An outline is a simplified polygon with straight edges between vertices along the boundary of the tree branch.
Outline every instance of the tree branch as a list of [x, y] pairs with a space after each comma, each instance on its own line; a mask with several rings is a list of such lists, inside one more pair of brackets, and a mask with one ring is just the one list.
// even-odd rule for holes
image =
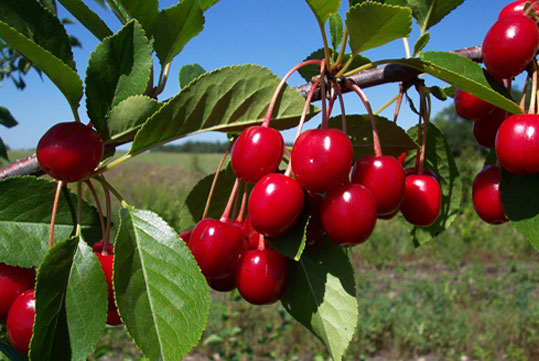
[[[400, 65], [388, 64], [387, 65], [365, 70], [348, 78], [342, 78], [337, 80], [340, 82], [352, 81], [362, 88], [366, 88], [383, 84], [398, 82], [407, 82], [417, 77], [421, 73], [414, 69]], [[44, 173], [40, 167], [35, 154], [22, 160], [18, 160], [7, 166], [0, 169], [0, 179], [4, 179], [9, 177], [25, 175], [43, 175]], [[480, 45], [475, 47], [460, 49], [454, 52], [477, 62], [482, 60]], [[307, 83], [293, 88], [306, 98], [313, 84]], [[320, 100], [320, 90], [315, 90], [313, 97], [313, 101]], [[342, 88], [343, 92], [351, 91], [343, 86]]]

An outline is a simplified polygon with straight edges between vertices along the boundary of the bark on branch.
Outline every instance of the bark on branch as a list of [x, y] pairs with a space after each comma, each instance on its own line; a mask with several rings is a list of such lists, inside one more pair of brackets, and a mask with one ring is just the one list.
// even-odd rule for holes
[[[350, 80], [362, 88], [366, 88], [383, 84], [398, 82], [407, 82], [417, 77], [421, 72], [405, 66], [392, 64], [388, 64], [374, 68], [365, 70], [348, 78], [338, 80], [344, 82]], [[34, 175], [38, 176], [44, 174], [37, 161], [35, 154], [24, 159], [18, 160], [7, 166], [0, 169], [0, 179], [24, 175]], [[460, 49], [454, 52], [466, 57], [479, 63], [482, 59], [480, 45], [475, 47]], [[307, 83], [294, 88], [305, 98], [309, 92], [311, 87], [311, 83]], [[320, 99], [320, 91], [316, 90], [313, 96], [313, 101]], [[343, 92], [350, 91], [345, 87], [343, 87]]]

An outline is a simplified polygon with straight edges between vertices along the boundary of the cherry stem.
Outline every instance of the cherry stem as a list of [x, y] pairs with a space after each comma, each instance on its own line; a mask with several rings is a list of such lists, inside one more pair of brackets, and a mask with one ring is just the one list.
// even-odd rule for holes
[[519, 105], [522, 110], [524, 111], [527, 94], [528, 87], [529, 85], [529, 81], [530, 77], [526, 77], [525, 83], [523, 89], [522, 94]]
[[[110, 240], [111, 218], [112, 217], [111, 212], [111, 201], [110, 192], [109, 188], [105, 186], [105, 183], [102, 183], [103, 191], [105, 196], [105, 200], [107, 216], [107, 220], [105, 236], [103, 240], [103, 245], [101, 254], [105, 256], [108, 255], [108, 247]], [[104, 180], [105, 180], [104, 176], [102, 175], [99, 177]]]
[[341, 111], [342, 128], [343, 132], [347, 134], [347, 126], [346, 117], [345, 106], [340, 85], [338, 83], [334, 83], [333, 86], [337, 94], [337, 96], [339, 100]]
[[422, 95], [422, 99], [424, 111], [423, 118], [424, 116], [424, 127], [422, 143], [420, 157], [419, 162], [419, 166], [417, 171], [418, 175], [422, 175], [423, 173], [426, 148], [427, 136], [427, 132], [429, 120], [430, 108], [428, 100], [424, 95]]
[[534, 5], [539, 1], [532, 1], [530, 5], [528, 7], [523, 13], [523, 15], [528, 16], [532, 8], [534, 8]]
[[[295, 140], [300, 136], [306, 117], [307, 112], [309, 108], [314, 92], [316, 89], [319, 83], [319, 81], [315, 81], [312, 85], [310, 90], [307, 96], [298, 127], [296, 135]], [[291, 156], [290, 154], [290, 159], [284, 174], [287, 176], [290, 176], [292, 170], [291, 167]]]
[[100, 222], [100, 224], [102, 232], [102, 238], [105, 239], [106, 235], [106, 229], [104, 219], [104, 217], [100, 201], [96, 191], [90, 179], [86, 179], [85, 182], [89, 189], [95, 201], [97, 210]]
[[49, 237], [48, 248], [51, 249], [53, 245], [54, 231], [55, 222], [60, 195], [64, 182], [60, 180], [57, 181], [57, 186], [53, 203], [53, 207], [51, 215], [51, 219]]
[[372, 109], [368, 100], [365, 94], [360, 87], [356, 84], [352, 82], [346, 83], [356, 92], [362, 101], [369, 115], [372, 129], [373, 136], [373, 140], [374, 154], [377, 157], [382, 156], [382, 150], [379, 137], [378, 131], [376, 127], [374, 116]]
[[237, 216], [236, 219], [237, 222], [242, 222], [244, 221], [244, 217], [246, 206], [245, 208], [248, 195], [248, 183], [246, 182], [245, 181], [244, 186], [242, 197], [240, 208]]
[[236, 178], [226, 206], [220, 218], [220, 222], [225, 222], [229, 220], [229, 216], [235, 199], [236, 197], [239, 186], [240, 181], [239, 178]]
[[329, 121], [329, 118], [326, 107], [326, 92], [325, 87], [326, 83], [325, 70], [325, 62], [323, 62], [320, 67], [320, 84], [321, 94], [322, 116], [322, 121], [321, 128], [323, 129], [327, 129]]
[[395, 123], [397, 123], [397, 119], [400, 112], [400, 110], [402, 102], [404, 95], [404, 90], [401, 82], [400, 86], [400, 90], [398, 96], [397, 102], [396, 103], [393, 121]]
[[[420, 113], [418, 123], [418, 134], [417, 143], [420, 144], [422, 143], [422, 136], [423, 132], [422, 123], [422, 116]], [[415, 169], [417, 170], [419, 167], [421, 151], [421, 147], [419, 147], [416, 152], [416, 156]]]
[[204, 210], [202, 215], [202, 219], [206, 218], [207, 214], [208, 214], [211, 201], [217, 182], [220, 172], [228, 154], [234, 142], [232, 142], [227, 149], [224, 154], [219, 163], [212, 182], [206, 202]]
[[82, 182], [77, 182], [77, 220], [76, 233], [75, 233], [77, 237], [80, 237], [81, 231], [82, 210], [82, 204], [83, 206], [82, 197]]
[[288, 79], [295, 71], [305, 66], [315, 64], [320, 66], [325, 61], [316, 59], [311, 59], [313, 60], [308, 60], [301, 63], [292, 68], [282, 79], [276, 89], [270, 102], [270, 104], [264, 120], [261, 126], [268, 127], [270, 122], [271, 116], [281, 90]]
[[106, 186], [106, 189], [115, 196], [115, 197], [121, 204], [124, 208], [127, 204], [124, 199], [118, 191], [103, 177], [95, 177], [93, 178], [102, 184], [102, 185]]
[[264, 251], [265, 249], [265, 238], [263, 234], [259, 234], [259, 241], [257, 246], [257, 250], [260, 251]]
[[529, 114], [536, 114], [536, 109], [537, 89], [538, 85], [537, 83], [538, 77], [537, 64], [533, 60], [532, 86], [530, 99], [530, 103], [528, 111]]

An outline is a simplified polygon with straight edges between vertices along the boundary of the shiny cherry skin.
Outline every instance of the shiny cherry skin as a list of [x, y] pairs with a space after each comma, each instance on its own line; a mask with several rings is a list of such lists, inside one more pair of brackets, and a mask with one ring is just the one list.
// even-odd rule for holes
[[389, 156], [361, 156], [356, 161], [353, 169], [351, 179], [353, 183], [361, 184], [370, 190], [376, 201], [377, 215], [382, 216], [390, 215], [399, 209], [401, 203], [404, 195], [405, 180], [404, 171], [401, 164], [396, 158]]
[[405, 191], [403, 201], [400, 208], [402, 214], [407, 221], [411, 224], [424, 227], [432, 225], [438, 217], [440, 212], [442, 195], [440, 186], [436, 178], [429, 174], [413, 174], [416, 172], [412, 172], [405, 177]]
[[334, 189], [325, 194], [321, 207], [321, 215], [322, 223], [329, 237], [333, 242], [342, 246], [353, 246], [365, 242], [371, 234], [376, 224], [376, 200], [370, 191], [363, 185], [351, 183]]
[[[498, 16], [498, 20], [499, 19], [505, 16], [511, 15], [518, 14], [522, 15], [523, 14], [526, 2], [530, 2], [530, 0], [518, 0], [510, 3], [503, 8], [500, 12]], [[539, 3], [535, 3], [534, 6], [536, 13], [539, 13]]]
[[502, 123], [497, 132], [495, 146], [497, 155], [501, 166], [510, 173], [521, 175], [530, 175], [539, 173], [539, 115], [525, 114], [517, 114], [509, 117]]
[[190, 238], [189, 247], [203, 274], [208, 278], [220, 278], [234, 272], [242, 249], [243, 241], [240, 227], [232, 223], [209, 218], [205, 218], [198, 222], [194, 228]]
[[491, 149], [495, 148], [495, 140], [498, 129], [507, 117], [507, 112], [500, 108], [496, 108], [491, 114], [484, 118], [477, 120], [473, 124], [473, 133], [476, 140], [481, 146]]
[[286, 289], [288, 278], [288, 265], [285, 257], [276, 251], [271, 249], [265, 249], [263, 250], [250, 250], [242, 254], [236, 275], [236, 281], [238, 290], [242, 297], [248, 302], [255, 305], [262, 305], [274, 303], [280, 299], [284, 293]]
[[67, 182], [76, 182], [88, 176], [97, 166], [101, 160], [104, 149], [103, 142], [98, 133], [90, 127], [78, 122], [65, 122], [58, 123], [52, 127], [43, 135], [38, 144], [36, 151], [37, 159], [42, 169], [53, 178]]
[[457, 89], [454, 96], [454, 102], [455, 110], [459, 116], [466, 120], [473, 121], [483, 118], [489, 115], [496, 107], [493, 105], [471, 94], [461, 90]]
[[33, 289], [35, 284], [35, 270], [30, 268], [23, 268], [15, 266], [11, 266], [4, 263], [0, 263], [0, 320], [6, 320], [10, 306], [18, 296], [28, 289]]
[[506, 217], [500, 197], [499, 185], [500, 183], [500, 168], [494, 165], [490, 165], [485, 167], [482, 171], [478, 173], [474, 179], [472, 189], [472, 198], [474, 207], [479, 217], [486, 222], [490, 224], [499, 224], [509, 221]]
[[12, 346], [23, 354], [27, 354], [32, 336], [35, 314], [35, 303], [34, 290], [31, 289], [24, 292], [17, 297], [12, 304], [8, 314], [6, 326], [7, 334], [10, 342]]
[[515, 14], [516, 15], [504, 16], [494, 23], [485, 36], [482, 47], [483, 60], [487, 70], [491, 75], [498, 79], [511, 79], [525, 70], [529, 63], [535, 56], [539, 43], [539, 30], [534, 20], [527, 16], [523, 15]]
[[234, 172], [237, 177], [244, 181], [253, 183], [259, 180], [262, 176], [276, 171], [281, 161], [283, 155], [284, 143], [281, 133], [277, 130], [269, 127], [261, 126], [251, 126], [242, 131], [242, 132], [234, 144], [231, 154], [231, 165]]
[[353, 149], [352, 144], [348, 136], [342, 131], [338, 129], [330, 128], [328, 129], [313, 129], [305, 131], [296, 139], [293, 146], [291, 158], [291, 164], [293, 173], [299, 184], [309, 192], [325, 192], [342, 184], [347, 181], [353, 162]]
[[268, 237], [272, 237], [284, 234], [295, 224], [301, 214], [304, 204], [304, 191], [296, 180], [283, 174], [277, 173], [272, 173], [263, 177], [256, 183], [251, 192], [248, 203], [248, 208], [252, 226], [259, 232]]

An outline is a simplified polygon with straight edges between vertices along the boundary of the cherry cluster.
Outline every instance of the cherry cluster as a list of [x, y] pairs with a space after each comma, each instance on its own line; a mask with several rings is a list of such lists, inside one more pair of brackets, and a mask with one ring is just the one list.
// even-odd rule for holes
[[[533, 1], [519, 0], [511, 3], [502, 9], [497, 20], [488, 31], [484, 39], [482, 47], [483, 60], [488, 73], [505, 84], [510, 89], [511, 80], [527, 69], [531, 75], [532, 87], [529, 111], [525, 114], [508, 115], [506, 111], [461, 90], [455, 92], [454, 103], [457, 114], [463, 118], [473, 122], [473, 133], [478, 143], [486, 148], [495, 149], [498, 163], [485, 167], [474, 179], [472, 191], [474, 207], [480, 218], [491, 224], [499, 224], [507, 221], [500, 198], [499, 186], [500, 182], [500, 166], [509, 173], [526, 176], [539, 173], [539, 116], [536, 112], [537, 74], [536, 53], [539, 46], [539, 29], [537, 25], [535, 12], [539, 11], [539, 1]], [[520, 106], [524, 109], [525, 99], [524, 95]]]

